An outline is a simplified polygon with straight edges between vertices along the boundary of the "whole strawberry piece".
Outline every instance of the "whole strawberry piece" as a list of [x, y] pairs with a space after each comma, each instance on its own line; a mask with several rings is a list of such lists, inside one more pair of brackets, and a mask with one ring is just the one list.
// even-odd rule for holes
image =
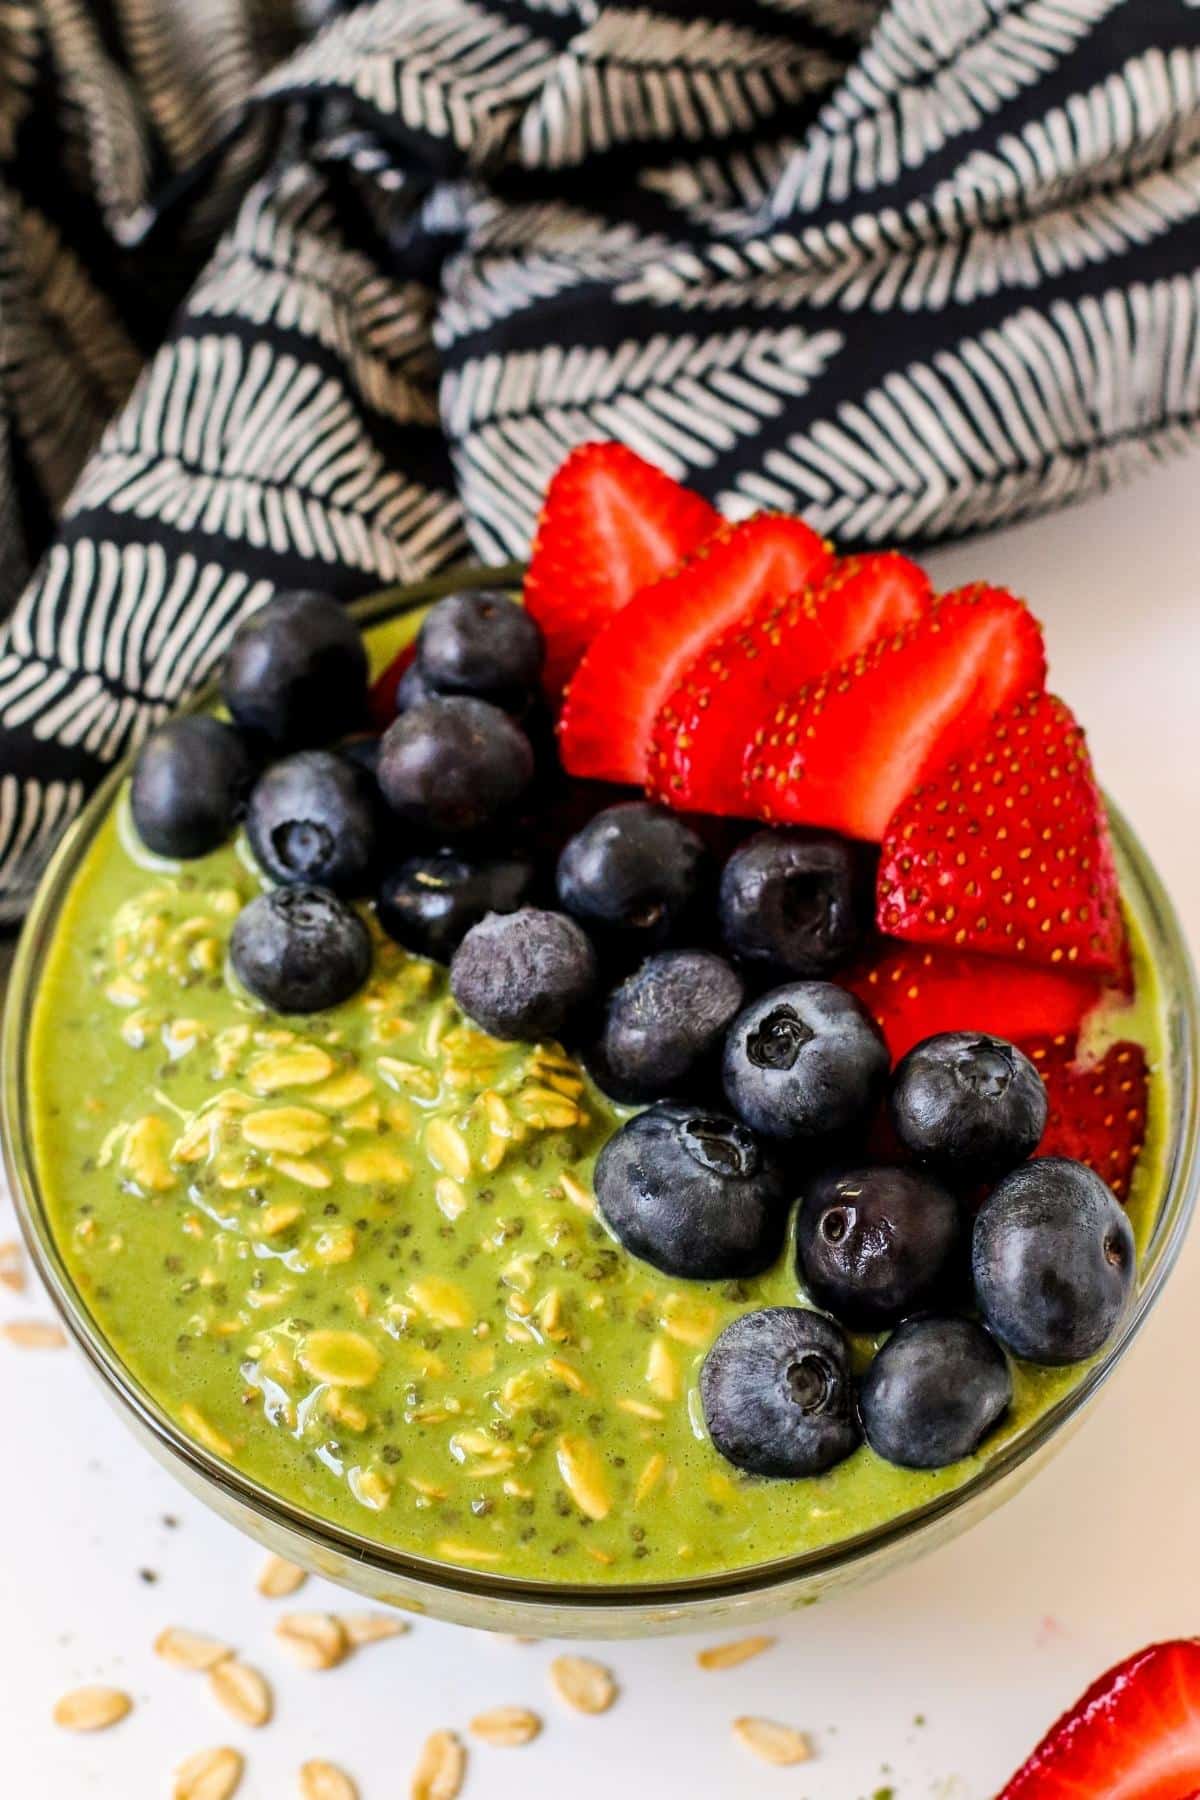
[[1044, 686], [1045, 662], [1040, 629], [1024, 604], [1007, 592], [979, 584], [942, 597], [927, 614], [901, 632], [875, 638], [861, 653], [830, 669], [791, 700], [769, 709], [765, 717], [746, 722], [743, 771], [748, 812], [767, 821], [819, 825], [878, 843], [894, 811], [929, 768], [937, 766], [978, 738], [993, 714]]
[[670, 575], [641, 589], [593, 640], [568, 687], [559, 724], [559, 740], [563, 764], [572, 775], [641, 785], [647, 776], [654, 722], [662, 705], [688, 666], [718, 634], [767, 601], [780, 601], [810, 584], [828, 565], [831, 553], [815, 532], [798, 520], [764, 513], [739, 524], [725, 526]]
[[901, 630], [927, 608], [933, 596], [928, 578], [917, 565], [895, 551], [839, 559], [815, 585], [782, 600], [770, 599], [711, 642], [687, 668], [658, 711], [646, 777], [652, 795], [679, 809], [736, 815], [746, 810], [740, 770], [746, 719], [787, 698], [831, 666], [857, 653], [879, 634]]
[[1138, 1800], [1191, 1800], [1200, 1790], [1200, 1638], [1163, 1642], [1137, 1653], [1102, 1676], [1051, 1729], [1024, 1766], [1003, 1789], [998, 1800]]
[[882, 931], [908, 940], [1000, 953], [1030, 961], [1118, 973], [1125, 957], [1125, 937], [1115, 865], [1103, 799], [1095, 781], [1085, 737], [1069, 708], [1054, 695], [1042, 694], [1000, 712], [970, 748], [927, 775], [894, 812], [884, 836], [877, 888], [877, 920]]
[[[897, 944], [884, 944], [838, 979], [861, 999], [881, 1027], [895, 1062], [918, 1042], [937, 1033], [969, 1030], [1017, 1043], [1032, 1056], [1028, 1041], [1074, 1035], [1105, 989], [1099, 977], [1036, 965], [1019, 965], [1001, 958]], [[1059, 1154], [1078, 1155], [1078, 1151], [1060, 1147]]]
[[1048, 1118], [1038, 1153], [1072, 1158], [1095, 1170], [1121, 1200], [1127, 1199], [1133, 1171], [1145, 1140], [1147, 1121], [1148, 1067], [1143, 1047], [1126, 1040], [1112, 1045], [1100, 1060], [1089, 1059], [1081, 1053], [1077, 1039], [1070, 1035], [1024, 1043], [1022, 1047], [1042, 1077], [1048, 1096]]
[[538, 524], [524, 588], [525, 605], [546, 636], [546, 681], [549, 691], [558, 693], [597, 632], [640, 588], [666, 574], [719, 526], [721, 520], [707, 502], [619, 443], [582, 444], [570, 453], [551, 480]]

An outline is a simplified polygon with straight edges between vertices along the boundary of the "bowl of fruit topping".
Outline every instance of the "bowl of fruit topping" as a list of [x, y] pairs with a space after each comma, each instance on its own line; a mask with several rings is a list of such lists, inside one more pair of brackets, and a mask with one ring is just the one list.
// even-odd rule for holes
[[239, 625], [213, 691], [158, 728], [94, 798], [48, 869], [18, 951], [5, 1024], [5, 1153], [29, 1245], [73, 1337], [139, 1437], [194, 1491], [265, 1545], [382, 1601], [474, 1625], [553, 1636], [644, 1633], [795, 1608], [930, 1547], [989, 1511], [1063, 1443], [1145, 1319], [1177, 1255], [1196, 1192], [1195, 983], [1171, 905], [1129, 827], [1102, 801], [1080, 724], [1047, 686], [1044, 637], [1023, 601], [984, 583], [942, 595], [898, 552], [841, 557], [800, 520], [766, 514], [734, 524], [619, 445], [576, 449], [551, 483], [528, 570], [473, 570], [344, 610], [321, 595], [280, 595]]

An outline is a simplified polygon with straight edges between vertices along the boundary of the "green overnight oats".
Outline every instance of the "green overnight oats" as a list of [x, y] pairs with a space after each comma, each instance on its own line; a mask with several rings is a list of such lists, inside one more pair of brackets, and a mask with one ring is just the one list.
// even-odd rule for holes
[[[866, 1446], [819, 1479], [768, 1482], [739, 1474], [706, 1439], [697, 1387], [700, 1364], [719, 1331], [741, 1312], [800, 1300], [790, 1246], [765, 1276], [730, 1284], [671, 1280], [624, 1252], [592, 1211], [593, 1158], [622, 1116], [558, 1046], [498, 1043], [465, 1021], [448, 995], [445, 971], [378, 936], [373, 979], [350, 1003], [310, 1019], [281, 1019], [247, 998], [225, 976], [228, 933], [261, 882], [237, 845], [184, 865], [160, 865], [138, 848], [120, 803], [86, 854], [58, 920], [31, 1021], [30, 1075], [35, 1161], [62, 1256], [98, 1326], [139, 1381], [190, 1437], [293, 1505], [398, 1550], [481, 1571], [568, 1584], [659, 1582], [733, 1570], [836, 1544], [954, 1489], [1077, 1382], [1083, 1371], [1014, 1364], [1015, 1405], [980, 1455], [931, 1474], [887, 1465]], [[1151, 1067], [1148, 1134], [1128, 1205], [1142, 1246], [1161, 1200], [1165, 1102], [1157, 988], [1133, 920], [1138, 1003], [1095, 1029], [1145, 1044]], [[865, 1366], [872, 1343], [857, 1339], [855, 1357]]]

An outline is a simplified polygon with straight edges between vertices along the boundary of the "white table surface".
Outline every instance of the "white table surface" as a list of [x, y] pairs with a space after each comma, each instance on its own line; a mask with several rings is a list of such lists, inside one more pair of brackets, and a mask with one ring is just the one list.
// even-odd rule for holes
[[[275, 1647], [271, 1623], [282, 1605], [254, 1593], [260, 1552], [182, 1493], [136, 1446], [97, 1395], [74, 1354], [0, 1350], [0, 1795], [12, 1800], [136, 1800], [170, 1793], [170, 1769], [187, 1751], [229, 1741], [247, 1752], [243, 1800], [287, 1800], [303, 1759], [320, 1755], [345, 1764], [367, 1800], [398, 1800], [425, 1733], [502, 1702], [530, 1703], [548, 1720], [542, 1740], [525, 1750], [473, 1749], [466, 1800], [696, 1796], [724, 1800], [774, 1792], [798, 1800], [855, 1800], [890, 1782], [898, 1799], [987, 1800], [1053, 1717], [1106, 1665], [1156, 1637], [1200, 1630], [1200, 1562], [1196, 1526], [1200, 1439], [1195, 1427], [1195, 1316], [1200, 1303], [1200, 1238], [1194, 1238], [1157, 1312], [1083, 1430], [1028, 1490], [964, 1538], [898, 1575], [785, 1622], [772, 1652], [730, 1673], [701, 1673], [688, 1639], [600, 1647], [623, 1686], [618, 1708], [600, 1720], [565, 1714], [546, 1691], [551, 1651], [427, 1623], [324, 1674], [301, 1674]], [[1054, 683], [1086, 721], [1103, 781], [1135, 822], [1200, 947], [1200, 533], [1200, 457], [1190, 457], [1100, 500], [931, 558], [940, 585], [985, 576], [1028, 596], [1046, 625]], [[167, 1623], [209, 1630], [236, 1644], [276, 1682], [277, 1720], [257, 1734], [232, 1724], [197, 1677], [164, 1666], [150, 1646]], [[137, 1708], [118, 1729], [89, 1739], [54, 1728], [49, 1707], [63, 1690], [89, 1680], [128, 1687]], [[748, 1711], [811, 1730], [818, 1757], [806, 1767], [777, 1771], [752, 1761], [730, 1739], [729, 1720]], [[34, 1315], [45, 1302], [0, 1291], [0, 1319]], [[345, 1606], [338, 1592], [312, 1581], [294, 1606]], [[0, 1239], [13, 1234], [0, 1198]]]

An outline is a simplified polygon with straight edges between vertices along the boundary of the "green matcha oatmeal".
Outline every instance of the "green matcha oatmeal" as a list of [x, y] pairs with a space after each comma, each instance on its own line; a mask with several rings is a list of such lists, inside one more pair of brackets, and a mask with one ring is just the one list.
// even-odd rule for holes
[[[35, 1005], [30, 1066], [36, 1163], [54, 1231], [85, 1304], [133, 1374], [189, 1437], [295, 1506], [399, 1550], [481, 1571], [565, 1583], [660, 1582], [737, 1568], [820, 1548], [879, 1525], [954, 1488], [1079, 1379], [1080, 1370], [1014, 1365], [1015, 1405], [981, 1455], [930, 1474], [887, 1465], [865, 1446], [819, 1479], [766, 1481], [741, 1475], [707, 1441], [697, 1390], [698, 1366], [717, 1335], [738, 1313], [799, 1299], [790, 1246], [766, 1275], [730, 1284], [671, 1280], [623, 1251], [594, 1212], [591, 1166], [622, 1112], [557, 1045], [499, 1043], [466, 1022], [449, 996], [445, 971], [378, 934], [371, 983], [349, 1003], [309, 1019], [273, 1016], [226, 977], [226, 949], [234, 919], [261, 883], [238, 845], [180, 866], [158, 862], [138, 847], [121, 800], [84, 859], [59, 919]], [[1152, 1065], [1148, 1135], [1129, 1205], [1141, 1245], [1159, 1202], [1163, 1100], [1157, 999], [1133, 922], [1139, 1006], [1119, 1016], [1119, 1035], [1143, 1042]]]

